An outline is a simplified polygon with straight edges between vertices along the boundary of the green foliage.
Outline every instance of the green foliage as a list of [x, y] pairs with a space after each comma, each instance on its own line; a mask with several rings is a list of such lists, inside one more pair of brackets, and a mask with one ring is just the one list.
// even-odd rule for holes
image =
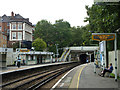
[[[86, 6], [87, 12], [87, 13], [89, 17], [86, 17], [84, 21], [86, 22], [89, 21], [90, 29], [91, 31], [103, 33], [114, 33], [119, 27], [120, 29], [120, 17], [119, 19], [120, 13], [120, 5], [94, 5], [91, 7]], [[107, 42], [108, 44], [107, 43], [108, 50], [113, 50], [113, 43], [114, 45], [113, 41]], [[120, 43], [119, 41], [118, 43], [118, 49], [120, 49]], [[120, 39], [119, 34], [117, 38], [118, 42]]]
[[46, 42], [52, 43], [51, 42], [51, 40], [53, 36], [52, 37], [53, 28], [52, 24], [46, 20], [42, 20], [38, 22], [35, 28], [35, 30], [34, 35], [35, 39], [39, 37], [40, 38], [41, 38]]
[[[65, 21], [62, 19], [58, 20], [56, 20], [55, 24], [52, 24], [46, 20], [42, 20], [38, 22], [35, 28], [35, 32], [34, 35], [35, 39], [38, 38], [38, 37], [43, 39], [47, 44], [48, 50], [52, 52], [56, 53], [56, 48], [55, 44], [58, 44], [59, 49], [60, 48], [72, 46], [90, 45], [93, 41], [91, 39], [91, 33], [89, 33], [90, 29], [90, 25], [87, 25], [83, 27], [71, 27], [69, 23], [70, 22]], [[59, 50], [60, 52], [62, 51], [60, 50]]]
[[[86, 17], [84, 21], [87, 22], [88, 20], [89, 24], [88, 25], [79, 27], [71, 27], [69, 23], [69, 22], [62, 20], [64, 19], [56, 20], [55, 24], [51, 24], [50, 22], [46, 20], [42, 20], [38, 22], [35, 28], [35, 30], [34, 35], [35, 39], [40, 38], [44, 40], [47, 44], [48, 50], [53, 52], [56, 53], [56, 48], [55, 44], [58, 44], [58, 48], [60, 48], [72, 46], [86, 46], [100, 43], [96, 41], [92, 41], [92, 35], [90, 31], [98, 32], [103, 33], [114, 33], [119, 27], [120, 29], [120, 17], [119, 19], [120, 11], [120, 6], [110, 5], [112, 6], [102, 5], [103, 6], [98, 5], [94, 5], [91, 7], [86, 6], [86, 10], [87, 10], [88, 17]], [[115, 49], [113, 47], [113, 41], [109, 41], [108, 43], [107, 41], [107, 46], [109, 50]], [[120, 39], [120, 35], [116, 35], [118, 36], [117, 40], [119, 41]], [[118, 47], [120, 50], [120, 42], [118, 42]]]
[[42, 39], [38, 38], [37, 39], [36, 38], [32, 44], [33, 47], [35, 47], [35, 50], [38, 51], [44, 51], [42, 50], [46, 49], [47, 45]]
[[54, 30], [54, 35], [55, 39], [54, 37], [55, 44], [59, 44], [60, 48], [63, 47], [69, 46], [69, 45], [71, 41], [71, 30], [69, 29], [71, 29], [70, 25], [67, 21], [63, 21], [63, 19], [59, 19], [61, 20], [56, 20], [55, 24], [53, 25], [54, 27], [55, 32]]
[[101, 5], [94, 5], [91, 7], [86, 6], [87, 12], [87, 13], [89, 17], [88, 18], [87, 16], [85, 21], [89, 21], [91, 29], [98, 32], [107, 33], [111, 33], [116, 31], [114, 30], [116, 30], [120, 27], [119, 22], [120, 24], [119, 11], [120, 13], [119, 6], [110, 5], [112, 6], [105, 5], [101, 6], [103, 5], [99, 6]]
[[49, 52], [50, 51], [54, 51], [54, 53], [56, 49], [55, 44], [59, 44], [59, 48], [65, 47], [70, 45], [69, 44], [71, 40], [71, 33], [70, 28], [71, 28], [69, 23], [67, 21], [63, 21], [63, 19], [59, 19], [61, 20], [56, 20], [55, 24], [51, 24], [51, 23], [45, 20], [42, 20], [38, 22], [35, 28], [35, 32], [34, 34], [35, 38], [39, 38], [38, 37], [43, 39], [47, 44]]
[[[110, 73], [110, 77], [115, 78], [115, 74], [114, 73]], [[118, 76], [117, 77], [120, 81], [120, 77]]]

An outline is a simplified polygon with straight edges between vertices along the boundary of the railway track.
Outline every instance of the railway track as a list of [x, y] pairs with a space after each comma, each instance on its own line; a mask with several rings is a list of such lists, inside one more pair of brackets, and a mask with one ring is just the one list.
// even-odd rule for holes
[[2, 87], [2, 90], [11, 89], [24, 90], [22, 89], [27, 90], [35, 90], [39, 88], [49, 82], [65, 72], [71, 69], [77, 65], [69, 65], [65, 67], [64, 67], [54, 70], [50, 71], [48, 70], [35, 74], [27, 76], [23, 78], [17, 79], [7, 83], [5, 83], [2, 85], [0, 87]]

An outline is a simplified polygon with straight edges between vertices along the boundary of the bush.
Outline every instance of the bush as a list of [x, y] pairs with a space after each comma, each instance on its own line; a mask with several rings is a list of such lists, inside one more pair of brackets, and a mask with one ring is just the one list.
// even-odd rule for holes
[[38, 38], [36, 39], [35, 39], [33, 43], [32, 44], [32, 45], [35, 49], [37, 51], [44, 51], [42, 50], [46, 49], [47, 46], [46, 41], [45, 43], [42, 39]]

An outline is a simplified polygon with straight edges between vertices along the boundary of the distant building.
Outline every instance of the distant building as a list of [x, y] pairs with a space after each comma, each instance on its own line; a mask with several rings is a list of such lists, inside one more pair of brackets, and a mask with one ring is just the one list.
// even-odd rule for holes
[[1, 17], [2, 21], [3, 24], [4, 22], [4, 26], [1, 27], [5, 30], [2, 30], [6, 32], [4, 33], [8, 32], [7, 33], [8, 44], [7, 42], [8, 47], [10, 47], [14, 44], [13, 43], [17, 42], [21, 43], [22, 41], [26, 42], [24, 41], [28, 42], [26, 41], [32, 42], [33, 38], [32, 34], [33, 30], [33, 26], [31, 22], [29, 22], [29, 18], [24, 18], [19, 14], [14, 14], [14, 12], [11, 12], [11, 16], [8, 16], [4, 15]]

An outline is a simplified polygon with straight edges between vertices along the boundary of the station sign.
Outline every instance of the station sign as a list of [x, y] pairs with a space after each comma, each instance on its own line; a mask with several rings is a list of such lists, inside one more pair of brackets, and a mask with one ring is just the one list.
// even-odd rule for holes
[[27, 49], [20, 49], [20, 52], [29, 52], [31, 50]]
[[108, 41], [116, 39], [115, 38], [115, 34], [105, 34], [99, 35], [100, 34], [96, 35], [92, 35], [92, 40], [101, 41]]

